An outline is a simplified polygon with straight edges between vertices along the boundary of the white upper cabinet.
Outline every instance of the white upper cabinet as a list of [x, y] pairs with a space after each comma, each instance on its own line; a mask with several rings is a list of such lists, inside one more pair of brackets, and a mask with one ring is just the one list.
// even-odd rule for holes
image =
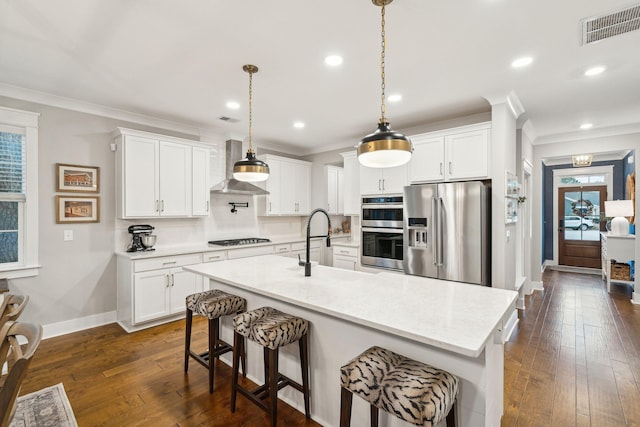
[[445, 179], [444, 166], [445, 151], [444, 136], [429, 137], [428, 134], [414, 136], [411, 139], [414, 147], [414, 151], [410, 161], [410, 182], [416, 182], [436, 181]]
[[192, 147], [192, 172], [191, 176], [192, 182], [192, 216], [208, 216], [210, 209], [210, 188], [211, 184], [210, 177], [210, 165], [211, 157], [209, 149], [201, 147]]
[[263, 183], [259, 184], [264, 188], [271, 194], [257, 198], [259, 215], [307, 215], [310, 210], [311, 172], [311, 163], [303, 161], [267, 154], [258, 157], [269, 165], [270, 173], [269, 178]]
[[344, 171], [342, 167], [327, 165], [325, 167], [325, 172], [327, 187], [327, 204], [326, 208], [328, 213], [333, 214], [344, 214]]
[[191, 147], [187, 145], [163, 141], [159, 141], [159, 157], [160, 161], [159, 174], [159, 215], [164, 216], [184, 217], [190, 215], [191, 209]]
[[343, 199], [344, 203], [343, 215], [360, 215], [360, 165], [358, 160], [356, 150], [348, 152], [340, 153], [344, 159], [343, 169], [344, 175], [344, 195]]
[[209, 148], [185, 140], [143, 132], [119, 128], [116, 140], [116, 209], [118, 218], [187, 217], [208, 215], [209, 185]]
[[399, 193], [403, 193], [403, 187], [408, 184], [408, 165], [403, 165], [391, 168], [371, 168], [360, 165], [360, 189], [361, 195], [390, 194]]
[[410, 183], [442, 181], [454, 181], [490, 178], [489, 166], [490, 152], [490, 122], [474, 125], [411, 136], [414, 146], [414, 151], [409, 165]]

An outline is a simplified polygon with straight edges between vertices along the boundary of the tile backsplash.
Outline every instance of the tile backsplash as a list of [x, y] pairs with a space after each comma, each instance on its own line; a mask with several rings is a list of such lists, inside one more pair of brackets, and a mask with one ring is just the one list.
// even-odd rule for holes
[[[115, 230], [115, 251], [124, 251], [130, 243], [131, 237], [127, 230], [130, 225], [137, 224], [149, 224], [155, 227], [154, 233], [157, 237], [156, 248], [202, 244], [210, 240], [218, 240], [245, 237], [291, 238], [301, 237], [306, 230], [306, 217], [263, 217], [257, 215], [255, 198], [260, 196], [221, 194], [211, 194], [211, 211], [208, 218], [162, 218], [127, 220], [116, 219]], [[231, 202], [240, 203], [248, 203], [248, 207], [237, 207], [237, 212], [231, 213]]]

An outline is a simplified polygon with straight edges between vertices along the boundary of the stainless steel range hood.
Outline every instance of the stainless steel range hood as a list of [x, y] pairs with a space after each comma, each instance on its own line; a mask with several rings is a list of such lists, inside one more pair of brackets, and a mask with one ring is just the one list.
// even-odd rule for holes
[[233, 178], [233, 169], [235, 162], [242, 158], [242, 142], [237, 140], [226, 140], [226, 179], [211, 188], [211, 193], [254, 195], [264, 195], [269, 194], [269, 192], [259, 187], [247, 182], [239, 181]]

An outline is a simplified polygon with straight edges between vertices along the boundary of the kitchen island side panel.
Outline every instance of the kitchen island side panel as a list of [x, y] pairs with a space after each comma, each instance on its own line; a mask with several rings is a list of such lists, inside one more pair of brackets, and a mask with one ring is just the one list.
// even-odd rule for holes
[[[223, 290], [247, 298], [247, 310], [269, 306], [306, 319], [310, 322], [310, 364], [311, 410], [312, 418], [324, 426], [338, 426], [340, 403], [340, 367], [372, 345], [378, 345], [420, 361], [448, 371], [461, 378], [457, 417], [460, 426], [499, 426], [503, 403], [503, 345], [491, 339], [487, 342], [483, 353], [477, 358], [465, 356], [342, 319], [211, 279], [210, 288]], [[279, 365], [281, 372], [297, 381], [301, 380], [298, 345], [294, 343], [281, 349]], [[247, 354], [248, 377], [259, 385], [264, 381], [262, 348], [249, 340]], [[353, 403], [352, 427], [369, 426], [369, 407], [362, 399], [354, 398]], [[303, 412], [304, 408], [302, 394], [288, 387], [279, 392], [278, 397]], [[228, 342], [233, 342], [232, 317], [226, 317], [221, 320], [221, 336]], [[392, 427], [403, 427], [411, 425], [380, 411], [381, 425]], [[231, 355], [227, 354], [221, 357], [227, 364], [231, 365]]]

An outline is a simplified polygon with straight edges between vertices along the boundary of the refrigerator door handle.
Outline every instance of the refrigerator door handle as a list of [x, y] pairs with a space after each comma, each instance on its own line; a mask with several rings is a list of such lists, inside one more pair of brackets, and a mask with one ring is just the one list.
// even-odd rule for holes
[[438, 219], [436, 215], [438, 210], [437, 203], [437, 198], [433, 196], [432, 201], [432, 211], [431, 215], [432, 221], [432, 227], [434, 235], [434, 238], [431, 239], [433, 248], [432, 252], [433, 256], [433, 265], [437, 267], [438, 265], [438, 240], [439, 240], [437, 231], [438, 223]]
[[440, 196], [437, 200], [438, 200], [437, 210], [438, 214], [438, 225], [437, 223], [438, 231], [438, 238], [437, 236], [438, 244], [438, 261], [437, 266], [441, 268], [444, 264], [444, 250], [443, 241], [444, 237], [443, 218], [443, 208], [444, 204], [443, 200]]

